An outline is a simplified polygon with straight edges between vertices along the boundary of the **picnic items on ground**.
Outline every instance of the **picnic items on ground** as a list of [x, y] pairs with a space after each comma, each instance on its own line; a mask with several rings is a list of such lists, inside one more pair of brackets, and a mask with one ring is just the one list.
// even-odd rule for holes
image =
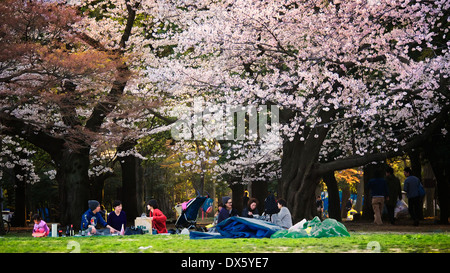
[[311, 238], [334, 237], [346, 237], [351, 236], [343, 224], [332, 218], [328, 218], [321, 222], [317, 215], [315, 218], [309, 221], [303, 220], [298, 223], [287, 230], [281, 230], [272, 235], [271, 238], [306, 238], [313, 237]]
[[135, 227], [140, 228], [141, 228], [144, 234], [149, 233], [151, 234], [152, 232], [152, 222], [150, 218], [148, 217], [137, 217], [135, 220]]
[[334, 219], [329, 218], [321, 222], [319, 218], [315, 217], [313, 220], [307, 221], [305, 219], [291, 227], [290, 229], [286, 229], [274, 224], [261, 219], [237, 217], [230, 217], [217, 225], [217, 232], [201, 232], [191, 231], [189, 235], [191, 239], [211, 239], [234, 238], [310, 238], [308, 237], [317, 238], [326, 237], [349, 236], [350, 235], [344, 225]]

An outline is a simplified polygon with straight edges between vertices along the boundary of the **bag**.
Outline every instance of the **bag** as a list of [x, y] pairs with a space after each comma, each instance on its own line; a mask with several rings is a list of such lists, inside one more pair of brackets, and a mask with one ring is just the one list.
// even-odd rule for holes
[[406, 203], [402, 200], [398, 200], [396, 206], [394, 210], [394, 217], [396, 218], [405, 217], [403, 216], [408, 216], [409, 212], [408, 211], [408, 207]]
[[142, 228], [134, 227], [130, 227], [132, 228], [126, 228], [125, 235], [141, 235], [145, 233], [143, 231]]
[[321, 222], [317, 215], [313, 220], [307, 221], [303, 221], [294, 225], [297, 227], [294, 229], [284, 230], [278, 231], [271, 236], [271, 238], [311, 238], [334, 237], [349, 237], [350, 235], [346, 228], [343, 224], [332, 218], [328, 218]]

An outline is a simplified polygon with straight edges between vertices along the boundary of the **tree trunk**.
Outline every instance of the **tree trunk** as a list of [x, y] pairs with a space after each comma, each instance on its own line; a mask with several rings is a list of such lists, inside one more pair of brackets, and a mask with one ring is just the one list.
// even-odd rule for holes
[[124, 205], [124, 210], [126, 210], [127, 218], [127, 222], [133, 222], [135, 218], [141, 215], [145, 208], [144, 200], [143, 181], [143, 174], [141, 166], [141, 159], [138, 158], [132, 155], [127, 156], [119, 158], [120, 162], [122, 171], [122, 201]]
[[375, 173], [378, 168], [380, 168], [381, 167], [377, 164], [371, 164], [364, 166], [363, 171], [364, 173], [363, 178], [365, 186], [364, 189], [364, 194], [363, 211], [362, 218], [368, 220], [373, 220], [374, 218], [374, 213], [372, 205], [372, 198], [370, 194], [370, 192], [368, 188], [368, 184], [369, 180], [375, 177]]
[[323, 175], [323, 179], [326, 185], [327, 185], [328, 197], [328, 211], [329, 217], [335, 219], [341, 222], [340, 203], [339, 192], [337, 182], [335, 178], [334, 171], [329, 171], [331, 172], [328, 172]]
[[[321, 146], [327, 135], [329, 128], [324, 126], [313, 128], [305, 127], [301, 134], [296, 134], [292, 141], [285, 140], [283, 146], [283, 152], [281, 164], [282, 172], [282, 176], [280, 182], [282, 183], [281, 190], [282, 188], [281, 197], [286, 199], [288, 208], [291, 212], [294, 222], [300, 221], [303, 219], [311, 219], [317, 215], [315, 196], [315, 191], [320, 181], [321, 175], [318, 171], [319, 164], [318, 159]], [[320, 116], [323, 122], [329, 122], [331, 118], [336, 114], [332, 111], [325, 112], [321, 111]]]
[[410, 160], [411, 164], [412, 174], [413, 175], [419, 178], [421, 182], [423, 182], [422, 175], [422, 168], [421, 164], [420, 153], [419, 149], [415, 148], [417, 149], [413, 149], [410, 151], [408, 153]]
[[[3, 217], [0, 217], [0, 236], [5, 235], [6, 233], [5, 229], [4, 228]], [[0, 208], [2, 212], [3, 210], [3, 189], [0, 183]], [[1, 141], [0, 144], [1, 145]], [[1, 149], [1, 146], [0, 147]]]
[[268, 195], [268, 182], [266, 181], [256, 181], [251, 183], [251, 191], [252, 193], [250, 197], [255, 198], [258, 200], [259, 204], [257, 208], [261, 215], [264, 211], [264, 201]]
[[[437, 168], [437, 172], [436, 170], [435, 173], [437, 180], [437, 193], [438, 201], [440, 209], [440, 224], [449, 224], [450, 210], [450, 177], [449, 170], [450, 166], [447, 163], [446, 169], [442, 168]], [[439, 164], [434, 164], [435, 166]], [[435, 169], [435, 167], [432, 168]]]
[[448, 155], [448, 151], [450, 151], [450, 145], [433, 145], [433, 143], [429, 143], [424, 150], [427, 157], [431, 165], [436, 178], [437, 197], [440, 210], [440, 222], [443, 224], [447, 224], [449, 223], [448, 219], [450, 216], [450, 158]]
[[349, 199], [351, 195], [349, 186], [347, 185], [346, 185], [342, 187], [342, 197], [340, 209], [341, 211], [341, 215], [342, 219], [346, 219], [347, 217], [347, 211], [346, 206], [347, 202]]
[[81, 224], [81, 216], [88, 209], [89, 192], [90, 194], [88, 171], [90, 161], [89, 160], [89, 150], [83, 148], [82, 151], [75, 152], [71, 151], [64, 151], [60, 159], [57, 163], [57, 173], [56, 178], [59, 184], [60, 202], [60, 222], [63, 226], [73, 224], [75, 229], [78, 230]]
[[320, 177], [310, 168], [303, 169], [301, 167], [299, 171], [294, 178], [287, 180], [282, 178], [283, 187], [283, 191], [281, 197], [287, 200], [287, 206], [291, 213], [294, 222], [298, 222], [304, 219], [311, 219], [317, 215], [315, 204], [315, 191], [317, 186], [320, 181]]
[[16, 164], [14, 168], [14, 172], [15, 190], [14, 188], [15, 203], [14, 220], [12, 225], [18, 227], [25, 227], [26, 225], [27, 214], [26, 207], [26, 183], [25, 179], [21, 179], [17, 178], [17, 174], [25, 178], [27, 174], [22, 168], [21, 166]]
[[232, 191], [232, 199], [233, 205], [232, 203], [233, 208], [237, 210], [239, 214], [240, 215], [241, 215], [243, 208], [242, 200], [244, 191], [244, 185], [238, 182], [237, 182], [230, 184], [230, 187]]

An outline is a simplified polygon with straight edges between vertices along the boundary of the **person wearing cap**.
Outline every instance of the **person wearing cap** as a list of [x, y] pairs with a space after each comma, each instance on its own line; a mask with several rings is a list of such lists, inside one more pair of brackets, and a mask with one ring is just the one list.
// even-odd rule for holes
[[230, 197], [227, 196], [222, 198], [223, 205], [224, 205], [222, 209], [220, 210], [217, 223], [219, 223], [228, 218], [232, 216], [236, 216], [238, 215], [238, 211], [237, 210], [232, 208], [232, 201]]
[[89, 209], [82, 215], [81, 220], [81, 230], [85, 230], [89, 229], [90, 234], [98, 234], [102, 233], [103, 234], [108, 233], [103, 230], [98, 229], [98, 224], [104, 227], [105, 228], [109, 229], [109, 233], [110, 233], [120, 232], [115, 229], [106, 223], [105, 221], [99, 212], [100, 212], [101, 207], [99, 202], [95, 200], [90, 200], [89, 199], [88, 204]]

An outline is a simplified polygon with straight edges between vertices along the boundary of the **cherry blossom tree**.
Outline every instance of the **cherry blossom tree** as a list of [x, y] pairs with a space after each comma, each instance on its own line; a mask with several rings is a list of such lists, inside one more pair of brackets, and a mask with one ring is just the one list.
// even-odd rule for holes
[[[140, 1], [74, 1], [71, 5], [54, 1], [31, 1], [7, 0], [0, 3], [1, 14], [0, 81], [0, 121], [2, 134], [20, 137], [49, 153], [55, 163], [61, 203], [60, 223], [78, 225], [80, 216], [86, 208], [87, 201], [90, 195], [90, 181], [109, 171], [97, 165], [95, 155], [101, 159], [101, 154], [109, 150], [116, 150], [121, 143], [138, 139], [146, 130], [142, 124], [151, 113], [154, 104], [151, 96], [144, 98], [149, 92], [139, 80], [143, 60], [150, 62], [156, 48], [148, 41], [160, 26], [153, 23], [153, 4], [141, 5]], [[131, 148], [120, 155], [139, 155]], [[105, 142], [110, 148], [105, 148]]]
[[285, 197], [295, 220], [310, 218], [315, 214], [314, 191], [321, 177], [331, 171], [362, 165], [394, 156], [420, 144], [431, 132], [440, 127], [449, 110], [448, 76], [449, 70], [448, 12], [450, 5], [448, 1], [377, 0], [369, 1], [310, 1], [278, 0], [257, 1], [229, 0], [225, 1], [180, 1], [179, 5], [184, 12], [178, 21], [179, 31], [170, 38], [177, 41], [173, 56], [166, 58], [166, 64], [158, 67], [149, 67], [148, 70], [160, 87], [179, 96], [207, 96], [210, 100], [227, 105], [275, 105], [279, 108], [281, 125], [280, 132], [283, 139], [281, 155], [281, 197]]

